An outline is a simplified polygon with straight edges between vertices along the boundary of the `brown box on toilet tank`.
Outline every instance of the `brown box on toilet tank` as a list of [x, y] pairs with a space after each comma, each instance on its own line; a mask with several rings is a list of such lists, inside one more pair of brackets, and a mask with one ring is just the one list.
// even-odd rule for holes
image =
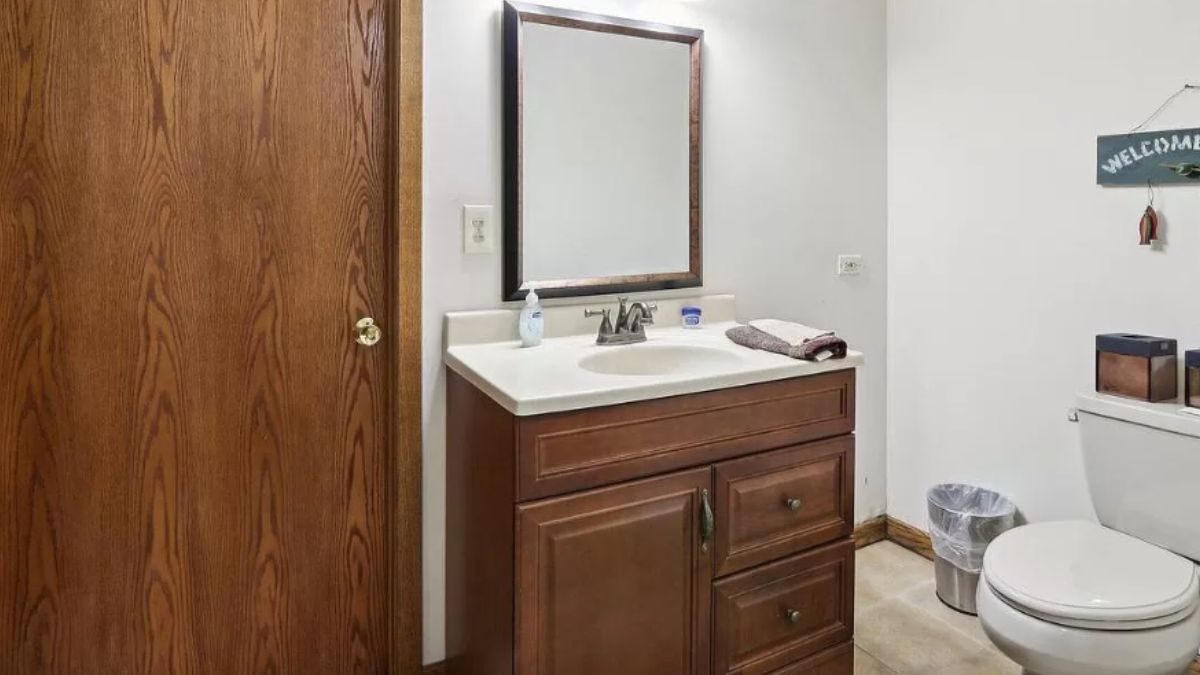
[[1153, 402], [1175, 400], [1178, 396], [1178, 368], [1177, 341], [1173, 339], [1133, 334], [1099, 334], [1096, 339], [1096, 388], [1097, 392]]

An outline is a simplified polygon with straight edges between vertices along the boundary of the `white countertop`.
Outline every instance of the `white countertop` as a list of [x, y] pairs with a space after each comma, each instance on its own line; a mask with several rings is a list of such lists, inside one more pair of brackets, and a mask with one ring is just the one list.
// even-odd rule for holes
[[[515, 416], [529, 416], [680, 395], [855, 368], [863, 363], [862, 353], [851, 351], [845, 359], [807, 362], [772, 353], [740, 347], [725, 338], [724, 331], [737, 324], [732, 321], [721, 321], [696, 330], [679, 327], [648, 327], [646, 343], [621, 346], [597, 346], [594, 334], [546, 338], [539, 347], [523, 349], [518, 341], [449, 345], [444, 359], [450, 368], [476, 386]], [[580, 359], [599, 351], [628, 350], [665, 345], [681, 345], [717, 349], [728, 352], [733, 358], [691, 369], [684, 373], [645, 375], [596, 374], [579, 366]]]

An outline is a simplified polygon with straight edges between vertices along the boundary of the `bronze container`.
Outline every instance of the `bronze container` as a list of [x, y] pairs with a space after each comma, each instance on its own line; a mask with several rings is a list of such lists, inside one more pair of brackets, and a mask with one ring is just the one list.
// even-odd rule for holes
[[1178, 367], [1177, 342], [1173, 339], [1133, 334], [1109, 334], [1096, 336], [1096, 390], [1101, 393], [1154, 402], [1175, 400], [1178, 396]]

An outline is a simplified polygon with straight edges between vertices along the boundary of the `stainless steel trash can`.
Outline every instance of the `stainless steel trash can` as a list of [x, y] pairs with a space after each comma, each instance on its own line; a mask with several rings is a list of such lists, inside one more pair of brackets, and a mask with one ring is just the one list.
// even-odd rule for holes
[[970, 485], [948, 483], [934, 486], [927, 493], [930, 534], [935, 554], [935, 575], [937, 596], [946, 604], [960, 611], [972, 614], [976, 613], [976, 592], [987, 545], [998, 536], [1014, 526], [1016, 510], [1012, 502], [999, 493]]

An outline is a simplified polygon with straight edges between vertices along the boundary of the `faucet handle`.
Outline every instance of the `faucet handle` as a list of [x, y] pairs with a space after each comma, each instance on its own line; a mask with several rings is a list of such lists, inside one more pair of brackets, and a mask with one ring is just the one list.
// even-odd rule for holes
[[657, 304], [652, 302], [644, 302], [640, 303], [645, 310], [640, 319], [640, 323], [646, 325], [655, 325], [654, 313], [658, 310]]
[[584, 314], [585, 318], [592, 318], [598, 316], [602, 316], [603, 318], [598, 330], [598, 339], [602, 337], [608, 337], [614, 333], [613, 327], [610, 316], [611, 309], [585, 309]]
[[658, 310], [657, 304], [653, 302], [647, 302], [643, 303], [647, 313], [642, 322], [648, 325], [653, 325], [655, 322], [654, 315]]

